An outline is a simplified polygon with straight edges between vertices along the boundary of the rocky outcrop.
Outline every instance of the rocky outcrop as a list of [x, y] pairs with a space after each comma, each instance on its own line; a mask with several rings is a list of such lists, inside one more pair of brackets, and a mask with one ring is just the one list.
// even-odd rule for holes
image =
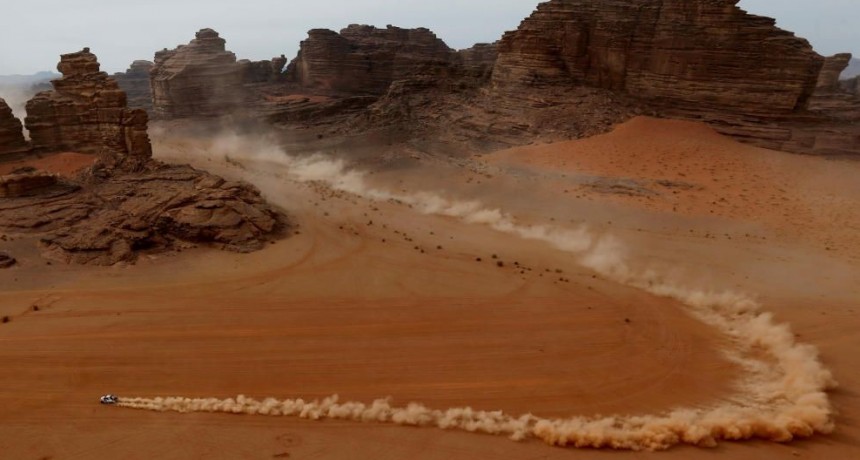
[[175, 166], [152, 163], [145, 172], [115, 174], [104, 180], [80, 184], [66, 183], [46, 189], [36, 195], [29, 194], [0, 201], [0, 231], [20, 235], [34, 234], [39, 236], [45, 257], [70, 263], [110, 265], [120, 262], [133, 262], [141, 252], [158, 252], [203, 244], [233, 251], [246, 252], [259, 249], [286, 226], [282, 216], [265, 203], [257, 190], [247, 184], [231, 182], [187, 166]]
[[152, 159], [145, 111], [126, 109], [126, 97], [115, 81], [102, 72], [95, 56], [85, 49], [81, 52], [63, 55], [58, 67], [64, 77], [53, 82], [55, 90], [41, 93], [28, 103], [27, 125], [31, 131], [34, 146], [41, 151], [72, 151], [99, 154], [99, 162], [75, 177], [61, 177], [36, 170], [26, 165], [0, 180], [0, 233], [39, 237], [45, 257], [67, 262], [109, 265], [124, 261], [133, 262], [140, 253], [180, 249], [200, 244], [242, 252], [256, 250], [279, 235], [288, 226], [284, 217], [264, 202], [258, 190], [245, 183], [231, 182], [188, 166], [166, 165]]
[[148, 112], [152, 112], [152, 96], [150, 80], [150, 74], [154, 65], [152, 62], [144, 60], [135, 60], [126, 72], [115, 73], [112, 78], [117, 81], [120, 87], [126, 94], [128, 107], [144, 109]]
[[840, 82], [841, 87], [845, 92], [853, 94], [860, 97], [860, 76], [849, 79]]
[[448, 75], [457, 54], [426, 28], [406, 29], [390, 26], [384, 29], [363, 25], [351, 25], [338, 33], [330, 30], [318, 29], [311, 30], [307, 40], [302, 41], [298, 55], [288, 66], [287, 76], [293, 82], [305, 88], [357, 95], [382, 95], [387, 91], [392, 82], [409, 78]]
[[738, 111], [749, 114], [789, 113], [804, 106], [814, 89], [823, 60], [806, 41], [776, 27], [773, 19], [750, 15], [735, 6], [737, 0], [553, 0], [539, 5], [532, 16], [523, 21], [518, 30], [505, 34], [499, 45], [499, 56], [492, 80], [496, 87], [560, 84], [580, 84], [620, 91], [673, 106], [695, 107], [701, 111]]
[[851, 56], [839, 55], [826, 59], [814, 52], [808, 42], [776, 27], [773, 19], [751, 15], [736, 6], [739, 0], [553, 0], [544, 3], [514, 31], [506, 34], [499, 44], [499, 55], [492, 76], [492, 90], [498, 94], [514, 96], [541, 87], [589, 86], [617, 91], [646, 104], [660, 115], [706, 121], [720, 132], [763, 147], [803, 153], [846, 155], [860, 155], [860, 130], [857, 126], [857, 99], [838, 90], [838, 77]]
[[33, 148], [40, 152], [69, 151], [98, 154], [103, 163], [123, 169], [137, 169], [150, 160], [152, 151], [147, 131], [147, 114], [143, 110], [127, 108], [125, 94], [115, 81], [99, 70], [100, 66], [95, 55], [86, 48], [80, 52], [63, 55], [57, 68], [64, 76], [52, 82], [54, 90], [39, 93], [27, 103], [27, 115], [25, 123], [29, 131]]
[[24, 136], [22, 123], [14, 116], [12, 111], [4, 99], [0, 98], [0, 161], [6, 155], [19, 153], [30, 148]]
[[839, 89], [839, 85], [840, 76], [848, 66], [852, 58], [851, 53], [843, 53], [826, 58], [819, 75], [816, 87], [816, 91], [823, 90], [827, 91]]
[[242, 69], [242, 84], [271, 83], [284, 81], [285, 77], [283, 72], [287, 63], [287, 58], [283, 55], [269, 60], [257, 61], [243, 60], [237, 61]]
[[457, 54], [459, 59], [459, 63], [465, 75], [478, 78], [481, 80], [488, 80], [491, 75], [498, 56], [498, 43], [489, 44], [484, 43], [477, 44], [470, 48], [458, 51]]
[[226, 41], [213, 29], [202, 29], [188, 45], [181, 45], [175, 49], [159, 51], [155, 55], [155, 64], [151, 72], [151, 80], [153, 103], [153, 113], [155, 117], [167, 119], [194, 117], [215, 117], [230, 114], [239, 109], [245, 101], [246, 95], [243, 85], [243, 66], [237, 62], [235, 54], [226, 50]]
[[58, 179], [57, 175], [44, 172], [30, 172], [0, 176], [0, 198], [12, 198], [36, 195], [48, 188], [58, 184]]

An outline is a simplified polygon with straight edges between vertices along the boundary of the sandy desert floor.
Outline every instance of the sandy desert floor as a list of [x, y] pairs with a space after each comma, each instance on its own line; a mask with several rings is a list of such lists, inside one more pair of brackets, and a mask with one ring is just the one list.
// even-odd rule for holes
[[156, 154], [166, 160], [185, 161], [219, 174], [252, 181], [297, 222], [293, 236], [247, 256], [195, 248], [175, 255], [144, 256], [137, 265], [105, 268], [47, 265], [27, 238], [0, 243], [22, 261], [18, 267], [0, 273], [0, 314], [11, 319], [0, 326], [0, 458], [28, 459], [123, 458], [131, 459], [402, 458], [717, 458], [855, 458], [860, 456], [860, 336], [860, 163], [810, 158], [756, 149], [729, 141], [694, 123], [635, 119], [610, 134], [562, 144], [530, 146], [483, 156], [473, 161], [378, 168], [364, 178], [375, 187], [404, 194], [426, 191], [502, 209], [524, 222], [610, 234], [623, 241], [632, 264], [661, 267], [689, 285], [751, 293], [781, 322], [790, 323], [799, 340], [816, 346], [841, 386], [829, 394], [836, 413], [836, 432], [788, 444], [766, 442], [722, 443], [717, 448], [677, 447], [665, 452], [613, 452], [550, 447], [535, 439], [515, 443], [503, 437], [424, 428], [260, 416], [147, 412], [98, 405], [98, 395], [144, 396], [321, 398], [337, 393], [345, 400], [366, 401], [388, 396], [401, 405], [415, 400], [437, 409], [460, 406], [552, 417], [605, 414], [660, 414], [678, 407], [703, 408], [734, 400], [745, 371], [724, 356], [727, 339], [716, 329], [693, 318], [680, 303], [619, 284], [582, 267], [573, 256], [540, 241], [527, 240], [460, 219], [421, 212], [398, 200], [372, 200], [313, 182], [297, 182], [271, 164], [203, 157], [208, 142], [175, 134], [156, 139]]

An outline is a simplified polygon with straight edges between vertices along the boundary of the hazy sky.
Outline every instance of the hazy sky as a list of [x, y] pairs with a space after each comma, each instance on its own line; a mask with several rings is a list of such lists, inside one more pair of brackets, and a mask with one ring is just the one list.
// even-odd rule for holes
[[[188, 42], [199, 28], [211, 27], [219, 31], [239, 58], [266, 59], [282, 54], [293, 58], [300, 43], [310, 28], [328, 28], [337, 30], [351, 23], [365, 23], [380, 26], [391, 24], [403, 27], [428, 27], [455, 49], [467, 47], [476, 42], [496, 41], [505, 30], [513, 29], [537, 6], [537, 0], [186, 0], [2, 0], [2, 24], [0, 28], [0, 74], [25, 74], [54, 69], [61, 53], [74, 52], [88, 45], [99, 57], [105, 71], [123, 71], [134, 58], [151, 60], [156, 50]], [[860, 0], [742, 0], [740, 4], [749, 11], [777, 18], [781, 26], [809, 39], [820, 53], [827, 54], [844, 51], [860, 52]]]

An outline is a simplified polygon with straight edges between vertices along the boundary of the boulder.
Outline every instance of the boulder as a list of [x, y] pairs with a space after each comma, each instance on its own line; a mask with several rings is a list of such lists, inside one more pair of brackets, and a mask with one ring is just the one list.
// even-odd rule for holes
[[152, 152], [147, 130], [148, 117], [144, 110], [128, 108], [126, 96], [117, 83], [105, 73], [99, 71], [100, 66], [95, 55], [86, 48], [80, 52], [62, 55], [58, 68], [64, 77], [52, 81], [53, 90], [39, 93], [27, 103], [26, 127], [29, 131], [33, 148], [39, 152], [52, 152], [69, 151], [98, 154], [103, 164], [126, 169], [137, 169], [150, 160]]
[[237, 62], [235, 54], [226, 50], [226, 41], [213, 29], [202, 29], [196, 33], [196, 38], [186, 45], [181, 45], [174, 49], [160, 51], [155, 54], [155, 64], [151, 71], [151, 81], [153, 104], [153, 113], [155, 117], [166, 119], [197, 117], [215, 117], [231, 114], [242, 106], [247, 96], [243, 84], [243, 66]]

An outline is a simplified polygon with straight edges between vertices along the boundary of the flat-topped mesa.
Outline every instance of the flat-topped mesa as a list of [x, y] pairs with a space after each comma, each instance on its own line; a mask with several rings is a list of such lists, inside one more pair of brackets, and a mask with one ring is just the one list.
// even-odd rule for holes
[[23, 152], [29, 149], [29, 145], [26, 140], [23, 134], [23, 127], [21, 121], [15, 117], [11, 109], [4, 99], [0, 98], [0, 161], [2, 161], [4, 156]]
[[155, 64], [151, 72], [151, 81], [154, 116], [165, 119], [195, 117], [215, 117], [229, 114], [240, 108], [246, 98], [243, 86], [243, 67], [237, 61], [235, 54], [226, 50], [226, 41], [211, 29], [202, 29], [196, 33], [196, 38], [186, 45], [180, 45], [176, 49], [159, 51], [155, 55]]
[[117, 81], [121, 89], [126, 92], [129, 108], [140, 108], [148, 111], [152, 111], [152, 97], [150, 79], [150, 72], [154, 65], [152, 62], [144, 60], [136, 60], [130, 66], [126, 72], [115, 73], [112, 77]]
[[382, 29], [366, 25], [351, 25], [339, 32], [323, 29], [309, 30], [308, 39], [302, 41], [298, 55], [290, 64], [287, 70], [287, 78], [302, 86], [326, 91], [359, 95], [383, 95], [394, 81], [408, 78], [449, 75], [457, 54], [427, 28], [405, 29], [392, 26]]
[[580, 84], [622, 91], [640, 98], [701, 111], [727, 111], [756, 115], [786, 114], [804, 108], [815, 87], [824, 59], [814, 51], [808, 42], [776, 27], [773, 19], [751, 15], [736, 6], [737, 0], [553, 0], [544, 3], [514, 31], [506, 33], [500, 43], [499, 54], [492, 80], [496, 89], [523, 85]]
[[40, 92], [26, 104], [27, 114], [25, 121], [35, 151], [48, 152], [70, 151], [98, 154], [102, 163], [108, 166], [124, 169], [137, 169], [150, 160], [152, 152], [147, 130], [148, 117], [145, 111], [127, 108], [126, 96], [115, 81], [104, 72], [99, 71], [100, 67], [96, 56], [86, 48], [80, 52], [62, 55], [57, 68], [64, 76], [51, 82], [55, 90]]

